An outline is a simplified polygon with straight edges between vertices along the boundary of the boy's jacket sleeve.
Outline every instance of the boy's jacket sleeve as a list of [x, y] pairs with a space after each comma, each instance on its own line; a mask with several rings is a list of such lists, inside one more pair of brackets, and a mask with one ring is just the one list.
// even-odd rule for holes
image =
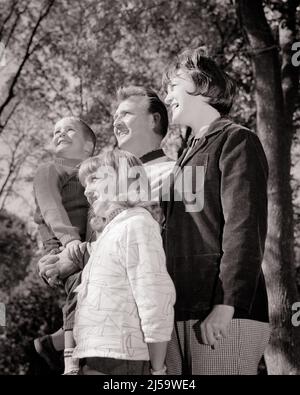
[[54, 164], [47, 164], [39, 168], [34, 179], [34, 191], [37, 203], [41, 211], [41, 213], [45, 222], [52, 230], [64, 247], [69, 242], [73, 240], [80, 240], [79, 230], [71, 224], [69, 217], [62, 203], [61, 192], [59, 182], [59, 175]]

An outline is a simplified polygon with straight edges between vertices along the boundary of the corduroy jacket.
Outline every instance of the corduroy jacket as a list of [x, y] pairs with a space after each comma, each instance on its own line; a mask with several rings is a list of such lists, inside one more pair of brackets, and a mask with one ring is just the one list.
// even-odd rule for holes
[[[171, 176], [170, 201], [163, 202], [166, 219], [163, 234], [168, 270], [175, 285], [177, 297], [175, 308], [176, 320], [204, 319], [214, 305], [219, 304], [235, 306], [235, 318], [245, 318], [268, 322], [268, 307], [265, 283], [261, 265], [263, 257], [267, 228], [267, 190], [268, 164], [260, 141], [256, 134], [226, 118], [220, 118], [211, 124], [208, 130], [187, 155], [185, 150], [178, 160]], [[190, 191], [179, 200], [174, 187], [184, 168], [188, 167], [195, 173], [190, 185], [184, 184], [184, 189]], [[188, 210], [191, 194], [199, 196], [200, 208], [194, 212]], [[195, 170], [198, 165], [204, 170], [200, 175], [204, 180], [196, 180]]]

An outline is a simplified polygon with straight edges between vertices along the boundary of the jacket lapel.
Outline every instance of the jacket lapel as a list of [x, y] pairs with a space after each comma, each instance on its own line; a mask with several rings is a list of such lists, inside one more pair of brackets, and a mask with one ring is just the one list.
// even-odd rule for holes
[[231, 120], [227, 118], [219, 118], [211, 124], [206, 133], [204, 134], [190, 151], [187, 155], [189, 147], [186, 148], [178, 159], [170, 176], [171, 177], [170, 188], [170, 200], [167, 205], [167, 211], [166, 220], [171, 213], [174, 202], [174, 186], [176, 179], [183, 168], [190, 160], [205, 144], [208, 137], [219, 132], [224, 130], [228, 125], [232, 124]]

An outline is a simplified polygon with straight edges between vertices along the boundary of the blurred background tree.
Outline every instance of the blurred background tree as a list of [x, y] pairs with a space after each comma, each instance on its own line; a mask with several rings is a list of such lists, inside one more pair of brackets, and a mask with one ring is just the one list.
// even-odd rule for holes
[[[18, 322], [12, 319], [6, 329], [6, 351], [10, 343], [17, 347], [23, 359], [3, 362], [0, 372], [17, 373], [31, 373], [30, 358], [26, 358], [25, 343], [35, 336], [57, 328], [51, 318], [59, 316], [55, 295], [40, 283], [33, 270], [37, 257], [33, 221], [32, 177], [38, 164], [50, 157], [49, 143], [54, 122], [62, 116], [78, 115], [87, 121], [97, 133], [98, 150], [114, 143], [111, 115], [114, 107], [115, 92], [119, 86], [130, 84], [150, 86], [161, 93], [161, 77], [166, 64], [184, 48], [203, 46], [238, 82], [238, 92], [232, 113], [234, 119], [258, 132], [266, 151], [271, 168], [269, 196], [270, 202], [270, 222], [265, 267], [271, 304], [271, 320], [273, 327], [273, 336], [267, 359], [269, 373], [294, 373], [299, 371], [298, 333], [291, 325], [291, 304], [298, 299], [295, 271], [297, 267], [294, 254], [299, 257], [299, 152], [297, 134], [299, 129], [300, 111], [298, 89], [299, 69], [291, 66], [291, 42], [299, 40], [299, 1], [258, 1], [253, 2], [226, 0], [51, 0], [0, 0], [0, 42], [5, 49], [0, 52], [0, 124], [1, 153], [0, 166], [0, 209], [16, 213], [26, 222], [30, 237], [23, 231], [35, 252], [28, 267], [29, 274], [23, 278], [15, 277], [20, 283], [4, 294], [10, 296], [8, 314], [24, 308], [27, 318]], [[171, 128], [163, 146], [166, 151], [174, 157], [182, 141], [176, 128]], [[26, 261], [21, 258], [11, 259], [8, 264], [21, 270]], [[16, 334], [24, 333], [24, 343]]]
[[[26, 275], [28, 266], [32, 257], [34, 248], [34, 241], [27, 232], [26, 225], [20, 218], [10, 213], [6, 213], [3, 209], [0, 213], [0, 232], [1, 236], [0, 243], [1, 258], [0, 271], [0, 290], [2, 299], [9, 295], [11, 288], [17, 285], [20, 281], [24, 279]], [[13, 264], [13, 262], [18, 262], [18, 264]]]
[[[264, 261], [264, 267], [269, 299], [269, 313], [272, 329], [272, 334], [270, 344], [265, 355], [269, 370], [273, 374], [300, 374], [300, 331], [291, 324], [291, 306], [300, 299], [295, 279], [294, 248], [294, 224], [291, 183], [291, 150], [293, 138], [295, 134], [294, 119], [294, 114], [299, 102], [298, 90], [299, 86], [299, 69], [292, 64], [292, 47], [297, 38], [299, 23], [299, 16], [296, 11], [300, 1], [290, 0], [283, 2], [271, 2], [263, 8], [261, 0], [255, 0], [250, 3], [244, 0], [238, 0], [238, 14], [246, 36], [252, 60], [253, 73], [255, 82], [256, 120], [256, 128], [265, 150], [268, 159], [269, 167], [268, 200], [268, 231]], [[273, 16], [268, 23], [266, 13]]]
[[3, 210], [0, 215], [0, 301], [6, 305], [6, 327], [0, 333], [0, 374], [20, 374], [37, 373], [50, 374], [49, 370], [32, 350], [32, 339], [40, 334], [52, 332], [60, 327], [62, 322], [60, 307], [60, 291], [54, 291], [41, 282], [36, 273], [36, 264], [38, 257], [36, 239], [28, 233], [26, 223], [16, 216]]

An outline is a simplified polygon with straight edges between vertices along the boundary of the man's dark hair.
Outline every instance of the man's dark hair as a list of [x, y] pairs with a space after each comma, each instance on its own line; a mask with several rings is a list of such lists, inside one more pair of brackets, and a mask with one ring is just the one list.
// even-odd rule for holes
[[158, 125], [154, 131], [163, 137], [167, 134], [168, 128], [168, 113], [165, 105], [156, 93], [155, 91], [150, 88], [148, 88], [137, 86], [129, 86], [125, 87], [118, 88], [117, 95], [117, 99], [118, 103], [127, 99], [131, 97], [147, 97], [149, 104], [148, 110], [151, 115], [156, 113], [160, 115], [160, 119]]
[[235, 94], [236, 86], [235, 81], [225, 72], [217, 64], [214, 60], [206, 55], [200, 47], [196, 49], [188, 49], [181, 53], [169, 67], [163, 77], [163, 85], [166, 90], [171, 78], [178, 74], [181, 70], [191, 76], [195, 86], [195, 92], [187, 92], [192, 95], [201, 95], [209, 99], [208, 103], [218, 111], [222, 115], [227, 115], [231, 108]]

